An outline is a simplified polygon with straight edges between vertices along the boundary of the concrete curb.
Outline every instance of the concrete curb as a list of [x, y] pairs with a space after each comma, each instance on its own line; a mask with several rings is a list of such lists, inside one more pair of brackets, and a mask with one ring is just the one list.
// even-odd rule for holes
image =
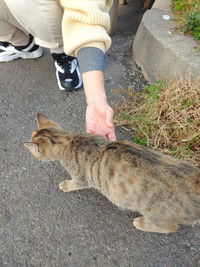
[[[191, 79], [195, 79], [200, 76], [200, 46], [191, 38], [178, 33], [174, 33], [176, 24], [172, 19], [170, 12], [170, 0], [164, 1], [156, 0], [151, 10], [146, 11], [143, 17], [135, 37], [133, 44], [133, 56], [136, 62], [141, 68], [146, 79], [151, 83], [156, 80], [165, 78], [170, 79], [174, 79], [178, 77], [186, 77]], [[164, 20], [162, 15], [170, 15], [170, 20]]]

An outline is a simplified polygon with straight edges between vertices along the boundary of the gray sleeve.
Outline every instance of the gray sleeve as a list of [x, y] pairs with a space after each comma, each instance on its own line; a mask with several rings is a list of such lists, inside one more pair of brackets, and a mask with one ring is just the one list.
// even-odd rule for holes
[[99, 70], [103, 72], [104, 72], [105, 64], [105, 56], [104, 52], [100, 49], [95, 47], [84, 47], [79, 50], [77, 54], [78, 63], [79, 63], [80, 70], [82, 74], [89, 71], [95, 70]]

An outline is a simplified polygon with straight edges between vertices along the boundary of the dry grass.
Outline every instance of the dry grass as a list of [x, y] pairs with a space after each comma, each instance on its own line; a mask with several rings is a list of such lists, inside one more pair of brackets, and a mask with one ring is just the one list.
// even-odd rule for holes
[[121, 126], [133, 134], [133, 141], [140, 144], [145, 145], [175, 156], [182, 159], [187, 160], [200, 167], [200, 78], [193, 82], [189, 81], [181, 80], [170, 82], [158, 82], [153, 85], [145, 87], [142, 92], [133, 93], [131, 97], [131, 101], [125, 101], [118, 110], [115, 119], [116, 125]]

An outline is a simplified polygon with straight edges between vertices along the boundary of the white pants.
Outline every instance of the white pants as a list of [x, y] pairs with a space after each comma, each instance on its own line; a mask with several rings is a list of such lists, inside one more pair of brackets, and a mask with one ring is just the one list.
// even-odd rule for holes
[[60, 5], [59, 6], [59, 1], [53, 0], [0, 0], [0, 41], [6, 41], [14, 45], [18, 45], [19, 46], [28, 44], [29, 38], [28, 33], [32, 34], [35, 38], [35, 42], [39, 45], [51, 49], [51, 52], [59, 53], [63, 52], [63, 43], [61, 27], [62, 21], [63, 11]]

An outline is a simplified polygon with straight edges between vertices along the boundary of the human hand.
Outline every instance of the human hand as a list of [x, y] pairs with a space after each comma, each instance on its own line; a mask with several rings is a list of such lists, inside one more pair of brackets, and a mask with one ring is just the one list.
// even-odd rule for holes
[[113, 123], [113, 109], [106, 103], [108, 102], [102, 103], [101, 103], [95, 102], [97, 103], [88, 104], [86, 110], [86, 132], [104, 136], [108, 138], [109, 140], [114, 141], [116, 140], [115, 129]]

